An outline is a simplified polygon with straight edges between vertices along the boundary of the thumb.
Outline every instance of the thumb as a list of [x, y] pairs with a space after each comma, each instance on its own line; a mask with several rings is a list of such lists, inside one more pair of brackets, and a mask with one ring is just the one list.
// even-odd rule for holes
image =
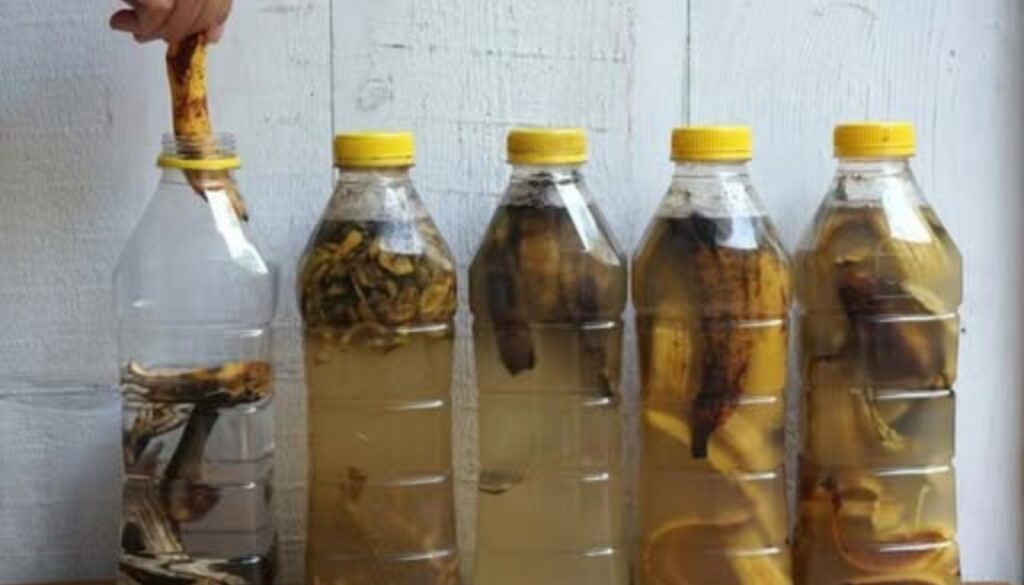
[[216, 43], [222, 38], [225, 27], [224, 24], [219, 24], [210, 28], [206, 33], [206, 38], [208, 42], [212, 43]]

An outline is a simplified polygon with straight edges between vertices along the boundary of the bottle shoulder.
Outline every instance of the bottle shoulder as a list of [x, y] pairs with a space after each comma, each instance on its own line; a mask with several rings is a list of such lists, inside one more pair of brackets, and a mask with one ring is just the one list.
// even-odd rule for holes
[[708, 217], [697, 212], [686, 216], [656, 216], [648, 227], [634, 257], [632, 276], [633, 302], [640, 317], [742, 321], [749, 320], [782, 320], [787, 318], [791, 293], [791, 264], [774, 228], [766, 216]]
[[[871, 301], [878, 311], [905, 312], [918, 314], [956, 312], [962, 300], [962, 258], [959, 250], [932, 207], [921, 198], [892, 193], [880, 198], [853, 201], [838, 197], [833, 190], [819, 208], [796, 253], [798, 300], [805, 311], [851, 310], [852, 296], [842, 296], [855, 290], [879, 302]], [[883, 298], [891, 299], [892, 303], [881, 303]]]
[[561, 181], [542, 178], [535, 181], [514, 181], [498, 206], [470, 265], [470, 307], [478, 317], [517, 314], [517, 320], [558, 321], [574, 322], [618, 317], [625, 308], [628, 262], [602, 213], [581, 180], [568, 179]]
[[301, 313], [307, 327], [350, 327], [363, 324], [374, 324], [385, 327], [416, 327], [448, 323], [455, 314], [457, 290], [456, 262], [450, 249], [431, 217], [425, 213], [403, 213], [391, 214], [374, 213], [372, 219], [364, 214], [327, 213], [315, 228], [299, 264], [297, 291]]
[[120, 318], [146, 320], [232, 320], [250, 322], [270, 321], [275, 310], [277, 273], [252, 235], [248, 224], [234, 212], [229, 201], [199, 195], [186, 184], [161, 184], [130, 236], [118, 260], [113, 276], [116, 307]]

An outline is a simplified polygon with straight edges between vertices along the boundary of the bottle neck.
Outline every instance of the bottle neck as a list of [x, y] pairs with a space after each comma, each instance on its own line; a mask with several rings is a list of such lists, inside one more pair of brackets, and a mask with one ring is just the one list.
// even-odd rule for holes
[[512, 170], [511, 181], [515, 182], [520, 181], [542, 179], [557, 182], [573, 182], [582, 180], [582, 164], [572, 164], [570, 165], [513, 165]]
[[915, 200], [921, 199], [920, 191], [912, 171], [909, 158], [885, 158], [875, 159], [842, 158], [838, 160], [833, 192], [835, 198], [844, 201], [857, 201], [866, 202], [905, 197]]
[[905, 158], [864, 159], [854, 158], [838, 158], [837, 175], [883, 176], [890, 176], [904, 174], [911, 174], [910, 159]]
[[743, 179], [749, 177], [749, 170], [747, 161], [676, 161], [674, 179]]
[[421, 218], [429, 215], [417, 193], [410, 174], [411, 167], [377, 167], [359, 168], [345, 167], [339, 168], [337, 182], [325, 214], [325, 219], [394, 221], [409, 221], [414, 218]]
[[675, 170], [669, 190], [662, 202], [658, 212], [661, 216], [684, 216], [695, 214], [718, 217], [757, 216], [764, 214], [751, 182], [747, 161], [677, 161]]
[[410, 173], [411, 167], [406, 166], [402, 167], [338, 167], [338, 177], [339, 181], [348, 181], [370, 183], [391, 184], [406, 183], [410, 181], [411, 177]]
[[175, 185], [182, 184], [192, 185], [201, 184], [211, 180], [219, 184], [223, 183], [225, 179], [234, 182], [234, 170], [224, 170], [212, 171], [196, 170], [186, 171], [181, 169], [163, 168], [161, 171], [160, 180], [162, 183]]

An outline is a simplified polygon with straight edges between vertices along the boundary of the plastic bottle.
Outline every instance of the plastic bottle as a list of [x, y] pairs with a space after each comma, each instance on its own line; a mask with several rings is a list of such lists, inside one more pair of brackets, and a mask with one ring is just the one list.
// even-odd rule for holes
[[242, 201], [230, 173], [240, 165], [231, 135], [165, 138], [158, 165], [164, 169], [162, 179], [119, 260], [114, 279], [120, 363], [122, 368], [124, 481], [122, 547], [119, 583], [157, 584], [171, 581], [263, 585], [272, 583], [275, 573], [276, 541], [272, 515], [271, 483], [274, 442], [271, 403], [270, 325], [276, 302], [275, 276], [248, 233]]
[[301, 260], [298, 288], [304, 331], [309, 433], [309, 501], [306, 582], [311, 585], [448, 585], [458, 583], [451, 444], [451, 396], [453, 321], [456, 305], [456, 263], [412, 183], [409, 171], [414, 162], [414, 142], [411, 133], [340, 134], [335, 140], [335, 161], [339, 171], [337, 186]]
[[835, 152], [839, 162], [837, 175], [797, 253], [797, 287], [800, 310], [803, 423], [795, 568], [800, 584], [897, 583], [948, 585], [960, 583], [955, 537], [954, 450], [954, 394], [962, 281], [960, 254], [934, 212], [922, 196], [908, 163], [915, 151], [913, 126], [906, 123], [842, 124], [835, 129]]
[[508, 161], [513, 165], [512, 178], [470, 267], [470, 294], [479, 396], [479, 504], [475, 584], [587, 585], [624, 585], [629, 582], [623, 529], [624, 502], [619, 430], [621, 319], [626, 293], [627, 264], [586, 186], [581, 171], [586, 159], [586, 135], [579, 129], [515, 129], [508, 136]]
[[784, 473], [784, 431], [790, 277], [788, 257], [752, 186], [747, 164], [752, 155], [751, 132], [746, 126], [681, 127], [672, 133], [672, 158], [677, 164], [673, 180], [635, 254], [632, 281], [642, 379], [639, 548], [635, 565], [637, 585], [731, 584], [762, 585], [790, 583]]

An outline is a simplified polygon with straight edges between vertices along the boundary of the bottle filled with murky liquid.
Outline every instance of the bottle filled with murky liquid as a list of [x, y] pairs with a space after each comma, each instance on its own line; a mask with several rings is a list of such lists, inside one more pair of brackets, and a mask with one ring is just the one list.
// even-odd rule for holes
[[797, 256], [797, 290], [800, 312], [803, 419], [798, 523], [795, 545], [795, 569], [799, 582], [818, 585], [854, 583], [949, 585], [960, 584], [955, 528], [954, 456], [954, 396], [961, 296], [961, 258], [954, 244], [920, 190], [908, 164], [915, 151], [913, 127], [902, 122], [840, 125], [835, 129], [835, 149], [839, 162], [837, 176], [802, 243]]
[[456, 305], [456, 263], [409, 177], [414, 160], [414, 137], [407, 133], [340, 134], [335, 140], [335, 161], [339, 171], [337, 186], [301, 260], [297, 287], [304, 328], [309, 438], [309, 491], [306, 581], [307, 585], [453, 585], [459, 583], [455, 528], [451, 433], [451, 401], [453, 322]]
[[632, 280], [642, 384], [641, 425], [639, 542], [634, 566], [637, 585], [770, 585], [791, 583], [787, 542], [787, 512], [784, 473], [784, 433], [790, 281], [789, 261], [772, 224], [755, 193], [747, 167], [752, 154], [750, 129], [738, 126], [684, 127], [673, 132], [672, 151], [677, 167], [670, 186], [635, 254]]
[[508, 160], [513, 166], [511, 181], [488, 228], [470, 269], [470, 293], [479, 395], [479, 500], [475, 585], [568, 585], [626, 585], [628, 577], [624, 532], [623, 480], [619, 435], [621, 320], [626, 294], [627, 263], [584, 182], [580, 170], [586, 159], [586, 135], [578, 129], [517, 129], [508, 135]]
[[159, 162], [164, 174], [117, 265], [114, 282], [123, 402], [123, 453], [124, 463], [122, 545], [118, 583], [129, 584], [203, 583], [231, 585], [271, 585], [276, 571], [276, 540], [272, 514], [272, 461], [274, 441], [271, 401], [270, 326], [276, 302], [276, 276], [249, 235], [244, 204], [230, 172], [239, 166], [233, 139], [229, 134], [166, 138]]

